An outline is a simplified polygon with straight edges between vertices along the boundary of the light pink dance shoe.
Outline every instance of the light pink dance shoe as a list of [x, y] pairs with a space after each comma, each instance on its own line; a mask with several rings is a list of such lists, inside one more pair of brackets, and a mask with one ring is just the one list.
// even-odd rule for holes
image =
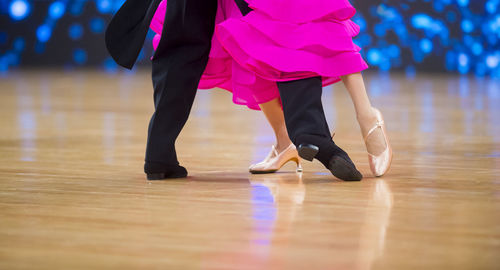
[[368, 153], [368, 157], [370, 168], [373, 174], [377, 177], [383, 176], [389, 169], [391, 165], [393, 154], [392, 148], [389, 143], [386, 128], [383, 117], [381, 113], [377, 108], [373, 108], [377, 119], [377, 123], [369, 130], [367, 134], [364, 138], [365, 143], [368, 149], [368, 144], [367, 139], [373, 132], [379, 128], [381, 129], [385, 140], [386, 148], [383, 152], [378, 155], [375, 155]]
[[296, 172], [302, 172], [303, 170], [301, 165], [301, 161], [297, 151], [295, 145], [291, 144], [287, 148], [280, 153], [279, 154], [273, 144], [271, 151], [266, 158], [262, 161], [256, 164], [250, 165], [249, 172], [253, 174], [260, 174], [273, 173], [279, 170], [283, 166], [290, 161], [294, 161], [297, 165]]

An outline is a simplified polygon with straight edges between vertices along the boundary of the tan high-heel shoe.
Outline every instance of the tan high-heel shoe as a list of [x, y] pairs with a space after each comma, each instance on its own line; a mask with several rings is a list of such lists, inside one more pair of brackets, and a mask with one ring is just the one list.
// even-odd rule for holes
[[289, 161], [294, 161], [297, 165], [296, 172], [302, 172], [303, 170], [301, 165], [301, 161], [297, 151], [295, 145], [291, 144], [287, 148], [280, 153], [278, 153], [274, 145], [273, 145], [270, 153], [264, 160], [259, 163], [251, 165], [248, 171], [253, 174], [260, 174], [273, 173], [277, 171]]
[[381, 113], [377, 108], [373, 108], [377, 119], [377, 123], [369, 130], [367, 134], [364, 138], [365, 143], [368, 147], [367, 139], [377, 128], [381, 128], [385, 140], [386, 148], [383, 152], [378, 155], [375, 155], [368, 153], [368, 158], [371, 170], [373, 174], [377, 177], [384, 175], [389, 169], [392, 161], [393, 152], [388, 140], [387, 133], [385, 125], [384, 120]]

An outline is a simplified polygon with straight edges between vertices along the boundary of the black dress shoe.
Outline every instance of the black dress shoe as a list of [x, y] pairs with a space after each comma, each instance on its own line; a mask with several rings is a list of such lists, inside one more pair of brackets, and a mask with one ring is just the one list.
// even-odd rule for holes
[[[346, 153], [342, 151], [343, 152], [338, 151], [329, 159], [328, 163], [322, 162], [325, 166], [334, 176], [342, 180], [347, 181], [360, 181], [363, 177], [361, 173], [357, 170], [354, 164], [350, 159]], [[316, 158], [320, 148], [318, 146], [310, 144], [301, 144], [298, 148], [298, 153], [300, 157], [306, 160], [311, 161]]]
[[180, 166], [176, 166], [176, 167], [171, 168], [170, 167], [168, 172], [154, 173], [147, 173], [147, 179], [150, 180], [160, 180], [176, 178], [183, 178], [187, 177], [187, 171], [184, 167]]
[[326, 168], [330, 170], [333, 175], [338, 178], [345, 181], [357, 181], [361, 180], [363, 176], [356, 168], [354, 164], [346, 152], [336, 145], [330, 137], [326, 137], [315, 135], [311, 135], [303, 134], [297, 138], [296, 142], [300, 143], [297, 149], [300, 157], [306, 160], [311, 161], [315, 158], [323, 164]]
[[333, 156], [329, 162], [328, 168], [333, 175], [338, 178], [345, 181], [358, 181], [362, 180], [363, 176], [356, 168], [352, 161], [346, 159], [340, 156]]

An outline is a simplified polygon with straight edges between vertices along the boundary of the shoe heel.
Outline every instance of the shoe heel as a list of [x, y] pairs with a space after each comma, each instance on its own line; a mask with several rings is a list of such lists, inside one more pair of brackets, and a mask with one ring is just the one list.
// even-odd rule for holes
[[303, 172], [303, 168], [301, 164], [298, 164], [297, 169], [296, 167], [296, 172], [299, 172], [297, 173]]
[[297, 159], [293, 159], [293, 160], [296, 164], [297, 165], [296, 172], [301, 173], [299, 172], [303, 172], [303, 168], [301, 164], [300, 159], [296, 158]]
[[300, 144], [297, 150], [300, 157], [306, 160], [311, 161], [315, 158], [319, 151], [319, 147], [311, 144]]

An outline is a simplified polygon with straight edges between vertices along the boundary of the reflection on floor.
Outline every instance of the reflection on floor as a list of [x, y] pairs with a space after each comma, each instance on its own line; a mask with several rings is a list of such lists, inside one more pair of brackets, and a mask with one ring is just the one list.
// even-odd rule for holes
[[113, 75], [96, 72], [34, 72], [13, 73], [0, 81], [1, 138], [0, 149], [0, 269], [39, 268], [50, 269], [75, 268], [249, 269], [493, 269], [497, 266], [500, 245], [500, 81], [464, 77], [423, 75], [412, 78], [392, 74], [367, 74], [366, 80], [373, 102], [384, 113], [395, 153], [392, 170], [382, 178], [373, 178], [369, 171], [365, 150], [347, 93], [341, 85], [325, 88], [324, 105], [331, 128], [336, 130], [336, 142], [348, 151], [366, 178], [360, 183], [339, 182], [316, 162], [304, 164], [304, 173], [296, 174], [292, 163], [278, 173], [266, 175], [247, 174], [248, 165], [265, 157], [273, 141], [272, 133], [262, 114], [231, 103], [231, 95], [223, 90], [199, 91], [191, 117], [178, 142], [178, 157], [191, 173], [187, 179], [156, 182], [146, 182], [142, 170], [147, 124], [152, 111], [151, 83], [147, 72], [117, 74]]

